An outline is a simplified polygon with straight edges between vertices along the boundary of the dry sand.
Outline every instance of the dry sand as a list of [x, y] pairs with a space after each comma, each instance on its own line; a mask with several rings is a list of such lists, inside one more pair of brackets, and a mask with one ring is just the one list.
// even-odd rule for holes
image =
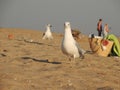
[[[75, 62], [70, 62], [66, 56], [62, 53], [60, 47], [61, 45], [62, 35], [57, 33], [53, 33], [54, 40], [42, 40], [42, 31], [33, 30], [13, 29], [1, 28], [0, 31], [0, 90], [120, 90], [120, 58], [114, 57], [103, 57], [95, 55], [91, 53], [89, 53], [85, 55], [85, 59], [81, 60], [82, 59], [75, 59]], [[88, 39], [89, 38], [85, 37], [80, 40], [78, 41], [83, 49], [90, 51], [88, 40]], [[10, 34], [14, 35], [13, 39], [9, 39], [8, 36]]]

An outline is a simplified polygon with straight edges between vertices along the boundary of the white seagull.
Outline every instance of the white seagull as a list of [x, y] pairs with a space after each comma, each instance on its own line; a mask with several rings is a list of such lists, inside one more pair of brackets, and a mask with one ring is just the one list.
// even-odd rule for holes
[[52, 32], [51, 34], [51, 29], [52, 25], [48, 24], [47, 24], [46, 28], [46, 32], [42, 34], [44, 35], [43, 36], [42, 39], [53, 39]]
[[71, 59], [71, 57], [75, 59], [76, 58], [77, 58], [81, 57], [83, 60], [84, 56], [84, 55], [86, 51], [79, 47], [79, 45], [75, 40], [72, 35], [71, 29], [70, 22], [65, 22], [64, 27], [65, 31], [64, 32], [64, 36], [62, 42], [61, 48], [63, 53], [68, 56], [71, 61], [70, 57]]

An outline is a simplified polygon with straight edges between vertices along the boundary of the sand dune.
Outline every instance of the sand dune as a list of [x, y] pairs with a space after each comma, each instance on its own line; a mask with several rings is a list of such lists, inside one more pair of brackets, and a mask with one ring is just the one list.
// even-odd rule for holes
[[[86, 54], [84, 60], [78, 59], [76, 59], [74, 63], [71, 64], [71, 63], [68, 59], [61, 51], [61, 45], [62, 35], [58, 33], [53, 33], [54, 40], [42, 40], [42, 31], [36, 30], [12, 29], [11, 27], [10, 29], [6, 28], [1, 28], [0, 31], [0, 90], [120, 90], [120, 58], [116, 57], [102, 57], [95, 55], [91, 53]], [[77, 41], [80, 43], [81, 47], [88, 51], [90, 51], [88, 40], [89, 39], [85, 36], [83, 40], [83, 38]], [[10, 40], [9, 36], [7, 35], [12, 35]]]

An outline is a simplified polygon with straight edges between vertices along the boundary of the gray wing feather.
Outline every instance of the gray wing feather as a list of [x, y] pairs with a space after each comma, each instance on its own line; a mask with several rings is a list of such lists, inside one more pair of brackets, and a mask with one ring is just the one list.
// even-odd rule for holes
[[81, 48], [77, 42], [76, 41], [76, 45], [79, 51], [80, 56], [81, 55], [83, 55], [87, 52], [85, 50]]

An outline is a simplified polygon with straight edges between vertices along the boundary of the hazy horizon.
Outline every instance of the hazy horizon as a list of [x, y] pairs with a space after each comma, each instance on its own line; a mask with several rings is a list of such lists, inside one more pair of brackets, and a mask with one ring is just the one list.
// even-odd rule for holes
[[58, 0], [60, 1], [54, 0], [41, 0], [43, 1], [37, 0], [0, 0], [0, 27], [11, 28], [23, 28], [37, 30], [45, 30], [45, 28], [46, 24], [50, 23], [53, 27], [52, 28], [52, 32], [64, 32], [64, 22], [68, 21], [71, 23], [71, 27], [80, 29], [81, 32], [88, 35], [89, 33], [93, 33], [97, 35], [96, 25], [100, 17], [101, 18], [103, 19], [103, 26], [106, 22], [111, 28], [110, 33], [116, 34], [116, 35], [120, 36], [120, 26], [119, 28], [120, 20], [120, 0], [68, 0]]

